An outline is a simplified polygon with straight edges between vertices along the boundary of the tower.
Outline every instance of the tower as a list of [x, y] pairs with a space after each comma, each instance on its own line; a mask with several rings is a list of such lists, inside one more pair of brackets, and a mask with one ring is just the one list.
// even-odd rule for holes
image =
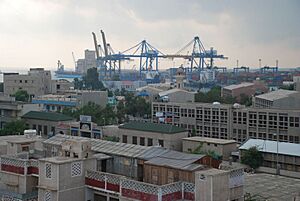
[[176, 77], [175, 75], [176, 83], [176, 88], [183, 89], [184, 87], [184, 80], [186, 77], [185, 72], [183, 67], [179, 67], [176, 72]]

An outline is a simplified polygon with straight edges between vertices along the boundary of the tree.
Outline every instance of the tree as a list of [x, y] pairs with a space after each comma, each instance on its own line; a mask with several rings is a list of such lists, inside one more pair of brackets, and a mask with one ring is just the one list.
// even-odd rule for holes
[[15, 92], [12, 96], [14, 96], [16, 100], [17, 101], [28, 102], [29, 100], [29, 95], [26, 90], [19, 90]]
[[254, 169], [256, 169], [261, 166], [263, 162], [263, 158], [262, 154], [255, 145], [247, 150], [243, 151], [242, 155], [241, 160], [242, 163], [249, 166]]
[[84, 89], [95, 90], [105, 90], [105, 88], [103, 84], [99, 79], [99, 74], [97, 70], [97, 68], [90, 68], [89, 70], [88, 68], [86, 75], [83, 76], [82, 80], [80, 80], [77, 78], [74, 79], [74, 88], [76, 89], [80, 89], [80, 90]]
[[6, 135], [13, 135], [22, 134], [25, 132], [23, 131], [27, 129], [27, 128], [24, 120], [18, 120], [10, 122], [6, 124], [5, 124], [4, 128], [0, 130], [0, 134], [1, 136]]
[[244, 94], [241, 94], [240, 97], [240, 103], [243, 105], [247, 106], [251, 106], [252, 105], [252, 101], [251, 97], [248, 96]]
[[120, 103], [119, 101], [116, 108], [117, 108], [116, 116], [118, 120], [118, 123], [124, 123], [124, 122], [126, 119], [125, 115], [126, 115], [125, 107], [124, 103], [120, 101]]

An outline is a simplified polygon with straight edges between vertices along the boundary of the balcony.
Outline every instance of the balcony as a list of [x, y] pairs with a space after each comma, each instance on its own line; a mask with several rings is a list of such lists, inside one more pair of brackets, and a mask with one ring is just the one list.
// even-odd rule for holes
[[6, 172], [8, 172], [21, 175], [32, 175], [36, 176], [39, 174], [38, 161], [33, 159], [28, 159], [18, 158], [18, 156], [1, 156], [1, 161], [0, 165], [1, 171]]
[[92, 171], [86, 171], [86, 177], [85, 182], [87, 186], [94, 189], [111, 193], [112, 192], [117, 194], [121, 197], [127, 198], [144, 201], [165, 201], [188, 200], [194, 200], [195, 185], [192, 183], [181, 182], [177, 182], [161, 186], [156, 185], [132, 180], [122, 176], [102, 172]]

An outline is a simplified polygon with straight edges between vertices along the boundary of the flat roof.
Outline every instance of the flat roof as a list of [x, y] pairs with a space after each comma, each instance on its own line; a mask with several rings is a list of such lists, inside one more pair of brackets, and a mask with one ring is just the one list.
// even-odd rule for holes
[[58, 156], [56, 157], [42, 158], [38, 160], [45, 162], [48, 162], [56, 164], [60, 164], [72, 162], [79, 161], [83, 160], [78, 158], [64, 157]]
[[136, 130], [150, 132], [155, 132], [159, 133], [172, 134], [176, 133], [185, 132], [185, 128], [184, 130], [183, 128], [168, 124], [162, 124], [147, 122], [148, 123], [142, 122], [129, 122], [131, 123], [126, 123], [122, 125], [119, 126], [119, 128], [123, 129]]
[[231, 90], [240, 88], [245, 87], [253, 86], [254, 84], [255, 83], [243, 82], [245, 83], [235, 84], [223, 87], [225, 89]]
[[159, 95], [159, 96], [163, 97], [161, 96], [166, 96], [173, 93], [182, 92], [186, 93], [195, 94], [195, 92], [192, 92], [185, 90], [177, 88], [175, 88], [165, 91], [160, 92]]
[[33, 119], [43, 120], [52, 121], [69, 121], [74, 119], [74, 118], [60, 113], [50, 112], [34, 111], [30, 111], [22, 116], [22, 118]]
[[[239, 147], [240, 150], [246, 150], [250, 148], [255, 146], [256, 147], [262, 152], [277, 154], [277, 141], [266, 140], [256, 139], [248, 139], [244, 144]], [[278, 153], [282, 155], [285, 155], [296, 156], [300, 157], [300, 144], [283, 142], [278, 142]]]
[[201, 137], [196, 136], [194, 137], [183, 138], [182, 140], [191, 141], [199, 142], [203, 142], [217, 144], [229, 144], [236, 143], [236, 141], [234, 140], [219, 139], [215, 138]]
[[280, 90], [270, 92], [256, 96], [254, 97], [257, 98], [263, 99], [271, 101], [277, 100], [283, 98], [289, 97], [289, 95], [294, 94], [300, 93], [296, 91], [295, 91], [279, 89]]

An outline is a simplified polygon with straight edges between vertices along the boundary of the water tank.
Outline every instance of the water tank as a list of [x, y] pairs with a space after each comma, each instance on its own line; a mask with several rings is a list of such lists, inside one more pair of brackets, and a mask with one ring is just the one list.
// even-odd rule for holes
[[220, 105], [222, 103], [218, 102], [213, 102], [213, 105]]
[[234, 103], [233, 106], [233, 108], [240, 108], [242, 106], [238, 103]]

